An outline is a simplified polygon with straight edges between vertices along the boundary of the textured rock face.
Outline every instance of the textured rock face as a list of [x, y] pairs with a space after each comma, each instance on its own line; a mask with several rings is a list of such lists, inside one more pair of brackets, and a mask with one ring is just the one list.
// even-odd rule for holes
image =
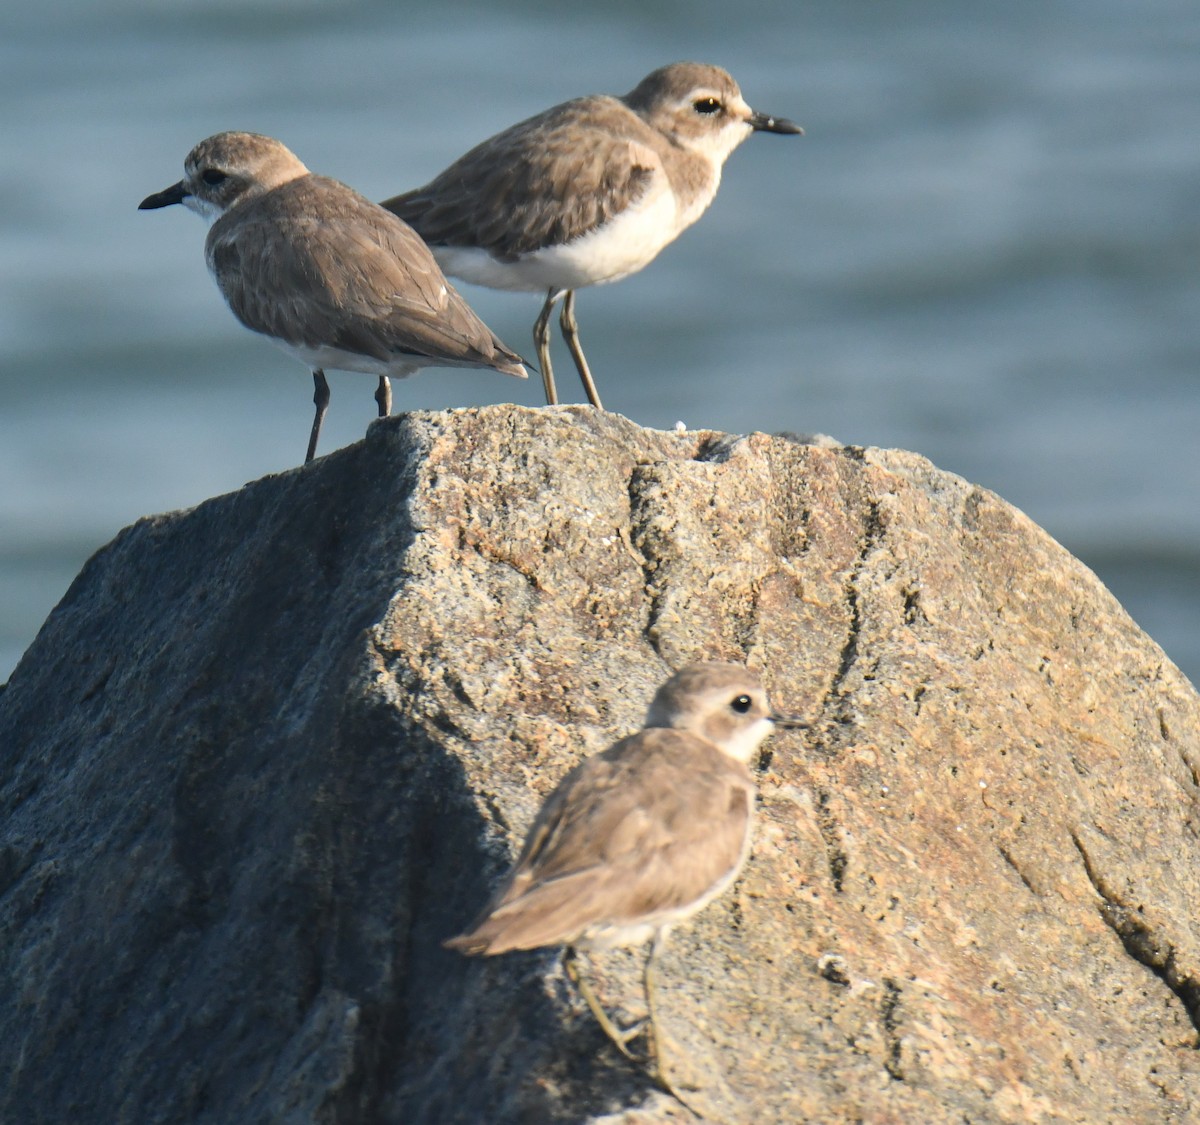
[[[0, 1120], [18, 1122], [661, 1122], [690, 1116], [609, 1047], [548, 950], [474, 962], [440, 948], [485, 902], [543, 797], [576, 761], [639, 725], [650, 695], [670, 670], [694, 658], [747, 660], [761, 671], [777, 706], [815, 724], [769, 741], [753, 853], [738, 884], [673, 936], [660, 965], [661, 1006], [675, 1077], [708, 1119], [733, 1122], [1182, 1122], [1200, 1120], [1200, 699], [1092, 576], [1016, 510], [909, 453], [817, 447], [780, 437], [656, 433], [590, 410], [502, 408], [388, 419], [358, 445], [183, 513], [139, 522], [90, 561], [0, 696]], [[596, 960], [599, 993], [627, 1020], [640, 1014], [636, 953]]]

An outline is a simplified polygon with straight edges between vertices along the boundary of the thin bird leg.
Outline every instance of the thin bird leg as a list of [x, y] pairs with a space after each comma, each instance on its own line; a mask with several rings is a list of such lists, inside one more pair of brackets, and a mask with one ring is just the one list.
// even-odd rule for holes
[[311, 431], [305, 460], [306, 464], [312, 461], [314, 457], [324, 417], [327, 411], [330, 398], [330, 393], [327, 381], [323, 371], [319, 369], [313, 370], [315, 415]]
[[663, 1048], [658, 1029], [657, 1016], [656, 990], [653, 973], [656, 961], [665, 942], [667, 930], [663, 928], [656, 932], [644, 965], [643, 974], [643, 984], [648, 1012], [649, 1034], [650, 1046], [655, 1069], [654, 1076], [660, 1087], [683, 1105], [687, 1109], [698, 1116], [702, 1116], [683, 1096], [668, 1077]]
[[382, 418], [390, 416], [392, 401], [392, 396], [390, 380], [387, 375], [380, 375], [378, 385], [374, 396], [378, 406], [378, 416]]
[[552, 288], [548, 291], [546, 300], [534, 326], [533, 336], [543, 379], [546, 397], [548, 405], [557, 405], [558, 400], [550, 357], [549, 322], [555, 302], [563, 296], [565, 291]]
[[597, 409], [603, 409], [578, 336], [578, 328], [574, 310], [575, 290], [567, 290], [560, 318], [560, 328], [570, 351], [589, 402]]
[[631, 1028], [622, 1032], [604, 1011], [590, 986], [582, 975], [577, 961], [578, 955], [574, 947], [568, 946], [564, 954], [563, 961], [564, 970], [583, 998], [605, 1033], [625, 1057], [634, 1061], [634, 1057], [625, 1045], [638, 1034], [644, 1025], [644, 1021], [640, 1021]]
[[653, 978], [653, 969], [664, 937], [661, 928], [655, 934], [643, 967], [643, 986], [647, 1006], [649, 1027], [649, 1036], [652, 1055], [661, 1078], [663, 1069], [662, 1062], [662, 1053], [656, 1017], [656, 988]]

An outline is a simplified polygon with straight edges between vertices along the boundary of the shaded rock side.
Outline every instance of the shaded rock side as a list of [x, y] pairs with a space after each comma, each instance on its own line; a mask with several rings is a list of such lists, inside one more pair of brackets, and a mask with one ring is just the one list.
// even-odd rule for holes
[[[1183, 1122], [1200, 1120], [1200, 699], [1090, 573], [1010, 505], [908, 453], [808, 445], [786, 437], [656, 433], [590, 409], [497, 408], [386, 419], [357, 445], [182, 513], [139, 521], [89, 561], [0, 696], [0, 1120], [7, 1122], [666, 1122], [690, 1116], [612, 1049], [564, 980], [555, 950], [470, 961], [439, 946], [472, 919], [506, 868], [539, 802], [574, 763], [638, 726], [651, 693], [672, 669], [693, 658], [746, 660], [762, 671], [776, 705], [815, 724], [769, 740], [753, 852], [738, 884], [673, 936], [661, 961], [662, 1021], [674, 1077], [709, 1120], [735, 1122]], [[641, 1014], [636, 953], [595, 959], [597, 989], [622, 1020]]]

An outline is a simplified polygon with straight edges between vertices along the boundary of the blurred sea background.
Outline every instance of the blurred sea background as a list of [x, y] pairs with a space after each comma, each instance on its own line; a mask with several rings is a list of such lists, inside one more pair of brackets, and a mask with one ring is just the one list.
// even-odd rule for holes
[[[648, 426], [829, 433], [844, 442], [908, 448], [1012, 501], [1088, 564], [1194, 682], [1200, 682], [1200, 10], [1195, 0], [1023, 0], [976, 6], [943, 0], [718, 2], [404, 4], [267, 0], [52, 0], [0, 10], [0, 681], [6, 677], [86, 558], [136, 517], [189, 505], [301, 462], [311, 416], [311, 376], [298, 364], [234, 322], [203, 265], [204, 224], [181, 208], [139, 214], [138, 201], [181, 178], [184, 154], [204, 136], [231, 127], [277, 135], [311, 167], [379, 199], [424, 182], [476, 142], [530, 114], [580, 93], [628, 91], [653, 67], [683, 58], [727, 66], [753, 107], [803, 123], [805, 138], [754, 135], [730, 158], [719, 197], [704, 218], [640, 275], [579, 294], [580, 330], [606, 406]], [[541, 381], [433, 369], [395, 386], [395, 411], [512, 401], [540, 406]], [[360, 438], [374, 414], [372, 377], [334, 371], [323, 453]], [[527, 354], [540, 297], [461, 286], [468, 301], [509, 345]], [[569, 358], [555, 342], [560, 390], [568, 401], [581, 397]]]

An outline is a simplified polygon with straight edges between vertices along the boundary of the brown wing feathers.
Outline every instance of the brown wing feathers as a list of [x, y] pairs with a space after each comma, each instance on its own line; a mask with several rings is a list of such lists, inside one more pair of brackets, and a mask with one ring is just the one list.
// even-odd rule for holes
[[740, 858], [749, 822], [753, 781], [713, 746], [680, 732], [650, 729], [621, 742], [604, 753], [584, 762], [567, 776], [540, 812], [512, 878], [471, 931], [447, 944], [467, 952], [495, 952], [574, 940], [592, 924], [625, 924], [655, 912], [677, 910], [699, 900], [735, 866]]
[[616, 99], [594, 96], [569, 102], [512, 127], [475, 147], [423, 188], [386, 200], [382, 205], [409, 222], [429, 244], [484, 248], [500, 261], [511, 261], [543, 247], [565, 243], [588, 233], [642, 197], [660, 166], [655, 149], [662, 139]]
[[[209, 253], [221, 287], [235, 314], [248, 328], [308, 347], [327, 345], [386, 361], [401, 353], [491, 364], [499, 360], [517, 363], [520, 358], [505, 348], [444, 278], [424, 243], [413, 231], [364, 198], [339, 190], [339, 208], [322, 223], [304, 216], [308, 209], [302, 196], [324, 191], [333, 182], [311, 175], [289, 183], [240, 209], [236, 241], [223, 237], [222, 219], [215, 223], [209, 235]], [[288, 239], [275, 237], [281, 223], [288, 225]], [[348, 241], [356, 253], [345, 253]]]

